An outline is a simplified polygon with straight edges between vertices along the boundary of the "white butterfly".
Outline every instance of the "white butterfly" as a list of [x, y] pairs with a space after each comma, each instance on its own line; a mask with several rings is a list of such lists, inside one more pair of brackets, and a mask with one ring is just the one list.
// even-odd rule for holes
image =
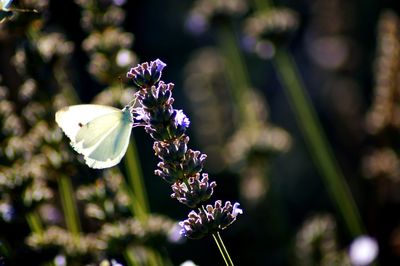
[[0, 0], [0, 23], [2, 23], [11, 17], [14, 13], [15, 12], [32, 12], [37, 13], [38, 11], [34, 9], [27, 9], [11, 8], [11, 4], [13, 0]]
[[71, 146], [79, 153], [83, 155], [86, 163], [89, 167], [99, 169], [111, 167], [119, 163], [126, 152], [129, 142], [133, 123], [133, 119], [128, 105], [121, 110], [113, 107], [91, 104], [84, 104], [82, 105], [76, 105], [65, 107], [56, 112], [55, 119], [57, 123], [71, 141]]

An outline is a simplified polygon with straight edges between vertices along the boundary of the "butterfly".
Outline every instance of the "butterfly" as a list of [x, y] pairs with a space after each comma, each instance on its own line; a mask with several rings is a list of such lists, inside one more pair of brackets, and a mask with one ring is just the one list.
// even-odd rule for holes
[[99, 169], [108, 168], [114, 166], [120, 162], [127, 150], [133, 124], [133, 118], [129, 106], [124, 107], [123, 110], [108, 106], [91, 104], [83, 104], [65, 107], [55, 113], [55, 118], [56, 122], [70, 140], [74, 150], [83, 155], [85, 162], [89, 167]]
[[33, 9], [27, 9], [11, 8], [11, 4], [13, 0], [0, 0], [0, 24], [11, 18], [13, 16], [14, 12], [32, 12], [37, 13], [37, 10]]

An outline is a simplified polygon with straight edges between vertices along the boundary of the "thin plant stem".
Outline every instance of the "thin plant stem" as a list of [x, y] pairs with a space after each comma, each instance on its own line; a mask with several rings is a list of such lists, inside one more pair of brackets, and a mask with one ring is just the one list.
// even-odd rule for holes
[[62, 206], [67, 227], [70, 232], [76, 236], [79, 236], [80, 232], [80, 223], [76, 203], [74, 196], [74, 192], [70, 178], [69, 176], [61, 175], [58, 179], [58, 185], [60, 193]]
[[364, 230], [358, 210], [341, 170], [336, 161], [312, 104], [304, 88], [300, 75], [299, 75], [294, 61], [288, 52], [279, 49], [274, 58], [273, 63], [287, 95], [290, 101], [299, 125], [302, 131], [307, 145], [318, 169], [323, 177], [329, 193], [347, 226], [348, 230], [352, 236], [356, 236], [362, 234]]
[[223, 257], [224, 260], [226, 265], [228, 266], [232, 266], [234, 265], [227, 250], [221, 237], [219, 233], [219, 232], [212, 234], [213, 238], [217, 245], [222, 257]]
[[217, 231], [217, 237], [219, 240], [223, 249], [225, 254], [227, 254], [227, 257], [230, 263], [230, 265], [234, 265], [232, 261], [228, 251], [223, 241], [219, 231]]

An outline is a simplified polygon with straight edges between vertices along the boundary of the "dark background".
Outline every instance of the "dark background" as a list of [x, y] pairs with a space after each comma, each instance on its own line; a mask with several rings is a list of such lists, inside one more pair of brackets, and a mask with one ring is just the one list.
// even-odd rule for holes
[[[378, 139], [365, 132], [365, 116], [374, 101], [376, 70], [374, 66], [377, 56], [377, 25], [382, 12], [389, 9], [397, 14], [400, 4], [396, 1], [339, 1], [335, 1], [345, 15], [337, 19], [345, 18], [349, 23], [344, 25], [341, 33], [352, 45], [347, 59], [348, 65], [340, 69], [328, 69], [316, 63], [309, 51], [309, 45], [316, 36], [330, 34], [316, 18], [319, 14], [323, 17], [327, 10], [314, 9], [316, 2], [328, 4], [329, 0], [275, 1], [275, 5], [289, 7], [299, 13], [300, 25], [285, 45], [293, 55], [322, 125], [360, 211], [367, 234], [377, 239], [380, 248], [379, 265], [399, 265], [400, 248], [395, 241], [400, 219], [399, 215], [398, 180], [389, 180], [385, 177], [367, 178], [362, 170], [362, 160], [371, 148], [387, 142], [398, 154], [398, 127]], [[265, 198], [253, 205], [240, 197], [240, 175], [229, 169], [213, 172], [207, 169], [207, 162], [204, 169], [218, 184], [213, 199], [241, 201], [244, 212], [235, 223], [222, 233], [226, 245], [236, 265], [299, 265], [296, 259], [296, 236], [306, 220], [316, 214], [330, 213], [336, 222], [335, 233], [337, 240], [337, 250], [345, 253], [353, 239], [330, 197], [323, 181], [312, 160], [290, 105], [271, 62], [243, 52], [253, 86], [264, 96], [268, 104], [270, 122], [284, 129], [291, 135], [292, 145], [289, 151], [270, 158], [268, 162], [270, 166], [267, 175], [268, 189]], [[195, 108], [184, 93], [185, 68], [195, 51], [204, 47], [218, 45], [218, 32], [212, 22], [207, 32], [197, 36], [190, 33], [184, 27], [185, 20], [192, 5], [192, 1], [128, 1], [123, 7], [126, 13], [123, 29], [134, 34], [133, 50], [139, 58], [139, 63], [159, 58], [167, 64], [162, 80], [175, 83], [174, 96], [174, 108], [185, 110], [190, 119]], [[80, 8], [72, 1], [50, 1], [47, 24], [64, 32], [67, 39], [73, 41], [75, 47], [71, 65], [78, 74], [75, 88], [82, 102], [89, 102], [106, 87], [90, 76], [87, 70], [89, 59], [80, 46], [87, 35], [80, 25]], [[152, 149], [152, 141], [142, 128], [136, 128], [134, 132], [143, 169], [151, 210], [178, 220], [184, 219], [190, 210], [171, 199], [169, 186], [153, 174], [157, 162]], [[181, 244], [166, 245], [174, 266], [189, 259], [200, 265], [224, 265], [212, 237], [199, 240], [189, 240]], [[202, 130], [195, 119], [191, 119], [190, 135], [192, 148], [202, 150], [201, 142], [193, 135], [195, 130]], [[344, 77], [352, 82], [354, 91], [350, 91], [338, 83]], [[241, 18], [233, 19], [238, 24]], [[388, 192], [387, 186], [394, 188]], [[393, 197], [386, 195], [393, 192]]]

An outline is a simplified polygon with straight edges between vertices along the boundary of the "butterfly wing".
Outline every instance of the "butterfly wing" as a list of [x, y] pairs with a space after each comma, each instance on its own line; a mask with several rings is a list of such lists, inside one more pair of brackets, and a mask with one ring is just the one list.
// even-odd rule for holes
[[0, 0], [0, 10], [9, 11], [11, 4], [13, 0]]
[[84, 155], [85, 162], [89, 167], [96, 168], [104, 168], [111, 167], [119, 163], [126, 152], [129, 142], [132, 126], [132, 120], [130, 112], [127, 108], [122, 110], [111, 107], [98, 105], [78, 105], [65, 108], [56, 113], [56, 121], [70, 139], [72, 147], [79, 153]]

